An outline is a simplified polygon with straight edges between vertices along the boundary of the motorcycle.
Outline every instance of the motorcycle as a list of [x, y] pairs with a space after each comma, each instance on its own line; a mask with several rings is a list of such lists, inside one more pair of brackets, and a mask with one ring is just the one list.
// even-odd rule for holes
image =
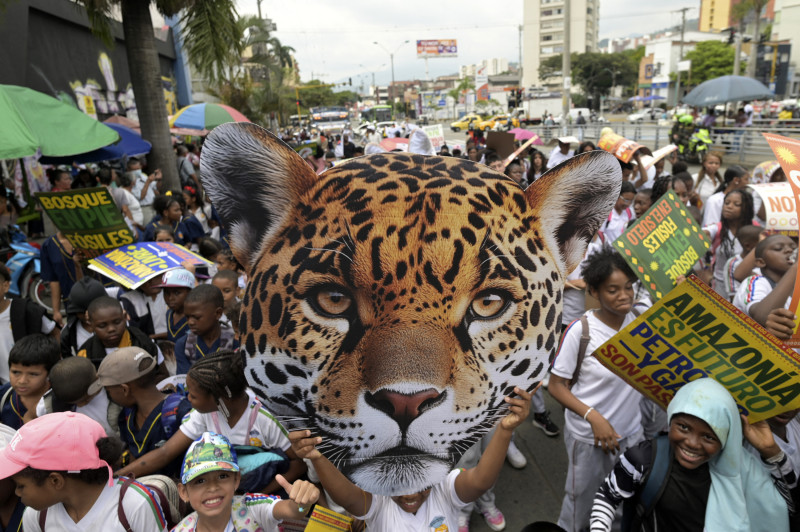
[[701, 164], [709, 151], [712, 144], [709, 128], [700, 127], [691, 136], [688, 143], [688, 151], [687, 158], [689, 162]]
[[49, 292], [49, 285], [41, 280], [41, 250], [38, 245], [29, 243], [26, 236], [17, 225], [12, 225], [0, 235], [0, 256], [5, 260], [5, 264], [11, 275], [9, 294], [19, 297], [26, 297], [43, 306], [51, 314], [52, 308]]

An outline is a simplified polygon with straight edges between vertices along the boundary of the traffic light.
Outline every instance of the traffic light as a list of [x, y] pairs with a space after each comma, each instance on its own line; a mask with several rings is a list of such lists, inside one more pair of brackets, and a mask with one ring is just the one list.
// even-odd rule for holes
[[351, 86], [352, 86], [352, 78], [348, 78], [348, 85]]

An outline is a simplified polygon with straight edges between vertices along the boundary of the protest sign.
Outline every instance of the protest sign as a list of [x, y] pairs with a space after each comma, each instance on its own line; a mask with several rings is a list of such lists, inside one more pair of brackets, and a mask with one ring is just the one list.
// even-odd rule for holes
[[672, 397], [684, 384], [703, 377], [711, 377], [727, 388], [736, 401], [740, 411], [753, 423], [800, 407], [800, 358], [794, 351], [783, 345], [759, 325], [695, 277], [691, 276], [603, 345], [593, 354], [601, 363], [633, 387], [665, 409]]
[[[795, 209], [793, 210], [795, 226], [797, 222], [797, 212], [796, 207], [800, 202], [800, 141], [774, 134], [762, 133], [775, 154], [787, 178], [788, 183], [791, 188]], [[796, 314], [800, 298], [800, 270], [798, 270], [791, 301], [788, 309]], [[800, 346], [800, 323], [798, 323], [790, 339], [787, 344], [794, 346]]]
[[614, 133], [607, 133], [600, 138], [598, 142], [598, 147], [613, 154], [620, 160], [625, 163], [629, 163], [633, 159], [634, 155], [637, 151], [641, 151], [642, 154], [653, 155], [650, 149], [645, 146]]
[[438, 125], [422, 126], [423, 131], [427, 134], [430, 139], [436, 153], [438, 153], [443, 145], [447, 142], [445, 140], [443, 128], [441, 124], [436, 124]]
[[613, 244], [628, 263], [650, 293], [654, 301], [659, 299], [674, 287], [679, 276], [687, 274], [700, 257], [704, 255], [710, 244], [707, 234], [702, 231], [686, 208], [670, 190], [655, 202], [650, 209], [634, 222]]
[[36, 198], [56, 226], [70, 242], [74, 248], [80, 250], [87, 258], [95, 257], [109, 250], [136, 242], [137, 238], [125, 222], [120, 211], [106, 188], [99, 187], [60, 192], [37, 193]]
[[89, 268], [102, 274], [130, 289], [135, 289], [147, 281], [170, 270], [180, 268], [184, 260], [196, 265], [210, 266], [211, 262], [179, 245], [167, 242], [144, 242], [121, 247], [113, 250], [95, 259], [89, 261]]
[[765, 183], [749, 185], [750, 190], [759, 196], [765, 211], [765, 230], [777, 231], [788, 236], [797, 236], [798, 228], [798, 219], [794, 196], [790, 184], [786, 182]]

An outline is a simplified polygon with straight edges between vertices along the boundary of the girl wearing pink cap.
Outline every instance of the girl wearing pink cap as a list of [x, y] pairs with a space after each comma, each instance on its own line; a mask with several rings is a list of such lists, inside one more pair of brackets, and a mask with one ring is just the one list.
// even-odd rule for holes
[[166, 522], [156, 498], [142, 485], [126, 478], [113, 479], [111, 468], [99, 450], [107, 439], [105, 431], [100, 424], [84, 415], [72, 412], [47, 414], [24, 425], [0, 453], [0, 478], [12, 478], [16, 485], [16, 493], [27, 507], [23, 516], [23, 529], [27, 532], [95, 531], [114, 532], [143, 532], [166, 531]]

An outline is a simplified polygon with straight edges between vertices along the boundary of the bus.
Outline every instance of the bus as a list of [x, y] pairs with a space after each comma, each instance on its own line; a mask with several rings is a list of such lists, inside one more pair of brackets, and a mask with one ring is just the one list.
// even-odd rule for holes
[[393, 119], [392, 114], [392, 109], [390, 105], [376, 105], [363, 111], [361, 115], [362, 122], [370, 122], [374, 123], [394, 120]]
[[344, 107], [319, 107], [310, 109], [311, 119], [311, 129], [315, 128], [321, 131], [329, 131], [342, 130], [350, 126], [348, 109]]

